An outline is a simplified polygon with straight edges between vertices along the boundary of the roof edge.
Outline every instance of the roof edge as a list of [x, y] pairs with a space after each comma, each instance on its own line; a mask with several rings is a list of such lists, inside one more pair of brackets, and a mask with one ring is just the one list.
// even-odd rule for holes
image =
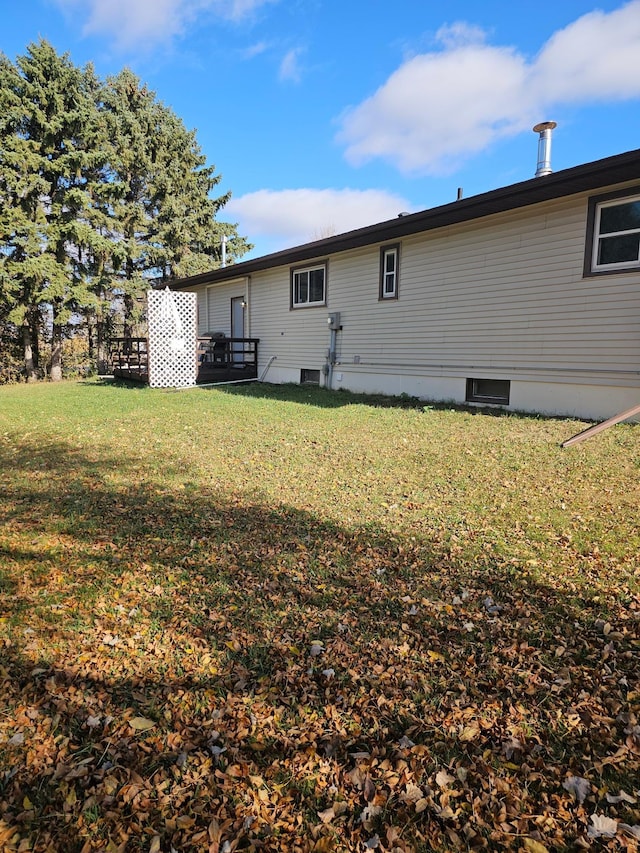
[[530, 179], [435, 207], [276, 252], [167, 283], [173, 289], [177, 290], [208, 283], [212, 284], [246, 276], [258, 271], [338, 253], [376, 243], [394, 240], [409, 235], [471, 220], [613, 184], [640, 178], [640, 148], [631, 151]]

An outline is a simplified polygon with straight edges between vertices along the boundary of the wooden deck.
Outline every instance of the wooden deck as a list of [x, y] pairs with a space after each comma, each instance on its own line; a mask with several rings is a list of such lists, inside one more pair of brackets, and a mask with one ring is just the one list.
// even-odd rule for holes
[[259, 339], [253, 338], [239, 338], [199, 337], [197, 347], [197, 358], [198, 362], [197, 379], [198, 384], [210, 383], [248, 379], [256, 379], [258, 375], [258, 347]]
[[[196, 355], [198, 384], [206, 384], [220, 382], [231, 382], [258, 378], [258, 338], [198, 337]], [[109, 346], [109, 363], [110, 371], [116, 378], [148, 383], [149, 379], [149, 358], [147, 337], [133, 338], [117, 337], [111, 339]]]
[[148, 353], [148, 339], [143, 337], [117, 337], [109, 340], [108, 355], [109, 370], [117, 378], [147, 383], [149, 376]]

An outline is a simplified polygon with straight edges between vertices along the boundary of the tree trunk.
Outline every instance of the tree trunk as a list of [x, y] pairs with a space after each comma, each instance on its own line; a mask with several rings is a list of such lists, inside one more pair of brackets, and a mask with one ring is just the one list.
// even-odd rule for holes
[[22, 335], [24, 358], [24, 370], [27, 382], [35, 382], [37, 378], [36, 367], [34, 358], [31, 327], [28, 315], [26, 315], [22, 324]]
[[50, 374], [50, 380], [56, 382], [62, 380], [62, 340], [63, 334], [62, 325], [57, 320], [57, 309], [54, 302], [53, 309], [52, 340], [51, 347]]
[[96, 362], [98, 374], [106, 374], [109, 369], [108, 358], [106, 335], [106, 325], [102, 319], [98, 317], [96, 325], [96, 347], [97, 355]]
[[31, 332], [31, 341], [33, 360], [36, 378], [40, 367], [40, 349], [39, 345], [40, 341], [40, 315], [38, 309], [34, 309], [30, 312], [29, 321]]
[[132, 296], [125, 293], [123, 297], [124, 314], [123, 329], [123, 333], [124, 337], [133, 337], [133, 317], [134, 301]]
[[88, 311], [86, 316], [87, 326], [87, 332], [88, 354], [89, 360], [93, 366], [94, 365], [96, 356], [96, 337], [95, 333], [96, 327], [96, 323], [92, 312]]

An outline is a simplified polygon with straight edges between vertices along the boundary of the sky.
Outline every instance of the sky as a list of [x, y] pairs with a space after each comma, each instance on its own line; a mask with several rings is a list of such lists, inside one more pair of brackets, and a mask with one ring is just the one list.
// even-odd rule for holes
[[0, 50], [12, 60], [25, 53], [28, 45], [43, 38], [81, 67], [90, 61], [103, 79], [127, 66], [196, 133], [202, 152], [221, 178], [214, 194], [233, 193], [217, 219], [232, 223], [255, 246], [246, 259], [454, 201], [460, 187], [465, 197], [532, 178], [537, 165], [537, 137], [532, 126], [547, 119], [557, 122], [552, 144], [552, 169], [556, 171], [640, 147], [640, 0], [446, 0], [237, 0], [0, 0]]

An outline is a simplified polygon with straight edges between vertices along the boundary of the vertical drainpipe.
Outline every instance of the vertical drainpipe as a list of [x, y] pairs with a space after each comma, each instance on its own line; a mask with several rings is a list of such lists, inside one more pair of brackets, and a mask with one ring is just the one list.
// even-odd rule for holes
[[328, 390], [332, 390], [333, 375], [334, 369], [337, 359], [337, 333], [342, 328], [340, 324], [340, 312], [335, 312], [328, 315], [327, 321], [330, 332], [330, 341], [327, 355], [326, 372], [327, 377], [326, 386]]
[[329, 352], [328, 367], [327, 386], [328, 390], [332, 390], [333, 375], [336, 358], [337, 330], [330, 328], [330, 339]]

